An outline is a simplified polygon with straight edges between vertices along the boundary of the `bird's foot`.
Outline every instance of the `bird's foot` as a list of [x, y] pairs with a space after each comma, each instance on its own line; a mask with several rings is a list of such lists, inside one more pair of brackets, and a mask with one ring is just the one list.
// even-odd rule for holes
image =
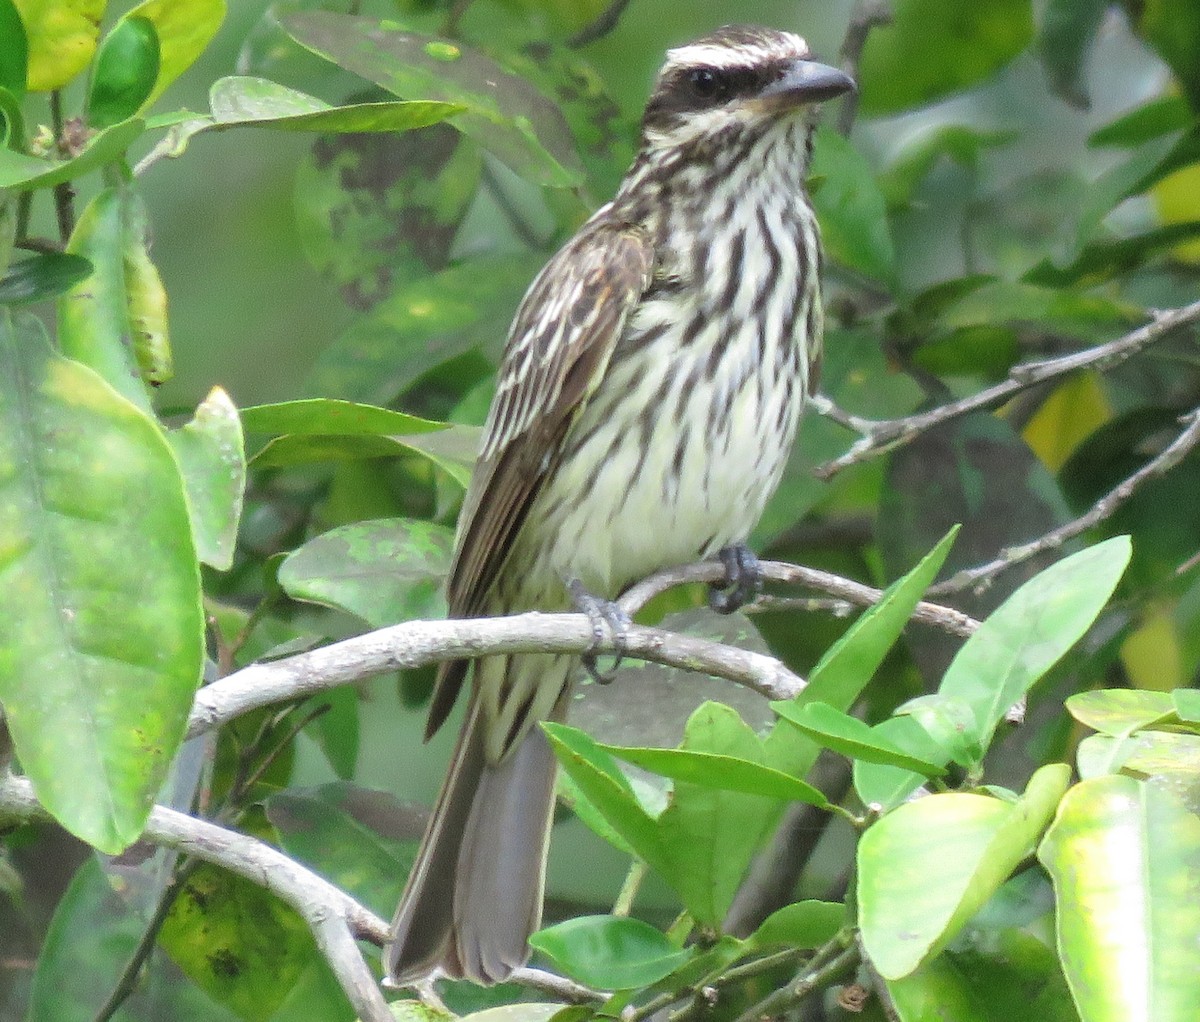
[[[624, 612], [616, 602], [606, 600], [587, 591], [578, 578], [567, 581], [567, 589], [576, 609], [587, 615], [592, 631], [592, 643], [581, 657], [582, 665], [593, 680], [600, 684], [607, 684], [611, 682], [625, 655], [627, 643], [627, 630], [631, 622], [629, 615]], [[605, 640], [605, 625], [611, 630], [617, 658], [609, 672], [602, 672], [597, 665], [597, 650]]]
[[722, 584], [713, 583], [709, 585], [708, 600], [710, 608], [719, 613], [729, 614], [754, 601], [762, 590], [763, 578], [758, 558], [744, 543], [721, 548], [718, 555], [725, 569], [725, 578]]

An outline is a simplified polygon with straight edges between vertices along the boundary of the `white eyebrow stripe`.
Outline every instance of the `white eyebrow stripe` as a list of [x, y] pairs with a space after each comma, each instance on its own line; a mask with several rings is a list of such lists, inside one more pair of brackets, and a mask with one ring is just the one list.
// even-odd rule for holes
[[[731, 60], [734, 52], [729, 46], [706, 44], [692, 44], [667, 51], [667, 66], [685, 66], [708, 65], [727, 68], [756, 66], [761, 60], [782, 57], [779, 49], [745, 45], [739, 45], [736, 50], [737, 61]], [[808, 54], [808, 45], [802, 37], [788, 33], [785, 37], [795, 45], [795, 56], [802, 57]]]

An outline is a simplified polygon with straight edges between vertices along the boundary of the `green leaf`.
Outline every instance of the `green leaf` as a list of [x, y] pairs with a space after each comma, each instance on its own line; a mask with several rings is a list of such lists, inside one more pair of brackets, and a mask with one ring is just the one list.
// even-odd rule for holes
[[209, 90], [214, 129], [240, 125], [312, 132], [396, 132], [425, 127], [439, 122], [465, 109], [461, 104], [426, 101], [363, 103], [334, 107], [314, 97], [261, 78], [232, 76], [219, 79]]
[[896, 285], [895, 250], [888, 223], [885, 200], [869, 164], [849, 141], [830, 128], [819, 127], [816, 134], [812, 171], [813, 175], [821, 177], [820, 187], [814, 188], [812, 200], [821, 225], [824, 250], [829, 257], [880, 281], [894, 289]]
[[[903, 803], [926, 782], [924, 774], [891, 766], [858, 760], [854, 763], [853, 774], [855, 789], [864, 804], [885, 811]], [[946, 763], [951, 758], [944, 746], [936, 740], [912, 717], [902, 716], [883, 720], [872, 729], [873, 733], [920, 759], [933, 763]]]
[[439, 124], [418, 132], [336, 135], [319, 138], [296, 169], [296, 227], [308, 261], [338, 286], [340, 295], [351, 308], [367, 311], [391, 294], [400, 284], [446, 268], [456, 235], [476, 195], [483, 163], [480, 146], [448, 124]]
[[279, 583], [291, 597], [347, 610], [377, 627], [409, 620], [444, 617], [447, 610], [441, 588], [449, 567], [453, 542], [453, 530], [427, 521], [397, 518], [359, 523], [339, 527], [322, 534], [288, 555], [278, 570]]
[[1058, 950], [1078, 1009], [1087, 1022], [1180, 1022], [1194, 1018], [1200, 998], [1200, 973], [1193, 966], [1196, 947], [1200, 940], [1200, 820], [1176, 795], [1169, 784], [1109, 775], [1082, 781], [1067, 794], [1037, 853], [1053, 879], [1056, 894]]
[[[982, 795], [954, 792], [934, 794], [900, 806], [867, 830], [858, 846], [860, 928], [864, 947], [878, 971], [889, 980], [900, 979], [934, 957], [1007, 879], [1013, 868], [1031, 853], [1069, 783], [1070, 771], [1064, 764], [1051, 764], [1034, 773], [1023, 799], [1015, 805]], [[930, 867], [936, 864], [936, 883], [931, 883]]]
[[425, 827], [425, 812], [403, 804], [392, 795], [340, 781], [313, 788], [291, 788], [270, 796], [263, 804], [269, 821], [275, 827], [283, 850], [298, 861], [309, 866], [377, 913], [390, 915], [400, 897]]
[[985, 751], [976, 738], [977, 729], [973, 709], [962, 700], [940, 693], [935, 693], [907, 701], [895, 710], [896, 715], [910, 715], [944, 752], [937, 762], [949, 759], [967, 768], [974, 768], [982, 759]]
[[1128, 0], [1124, 3], [1135, 31], [1156, 51], [1173, 71], [1175, 78], [1194, 111], [1200, 109], [1200, 10], [1189, 0], [1154, 0], [1150, 2], [1134, 4]]
[[756, 949], [766, 949], [779, 944], [792, 948], [816, 948], [830, 941], [848, 923], [846, 906], [840, 903], [806, 900], [787, 905], [771, 914], [746, 940], [746, 944]]
[[853, 759], [897, 767], [918, 772], [930, 777], [943, 775], [946, 770], [941, 766], [909, 755], [867, 724], [826, 704], [809, 702], [801, 707], [790, 701], [773, 701], [770, 706], [783, 719], [800, 730], [820, 745]]
[[321, 353], [306, 387], [307, 393], [386, 405], [441, 363], [481, 345], [492, 345], [497, 354], [503, 339], [503, 324], [509, 323], [526, 288], [544, 260], [540, 255], [471, 257], [446, 270], [414, 280], [380, 303], [367, 315], [357, 318], [351, 327]]
[[106, 0], [14, 0], [16, 10], [21, 16], [28, 45], [28, 87], [31, 91], [44, 92], [60, 88], [86, 67], [95, 50], [99, 23], [106, 5]]
[[647, 814], [635, 795], [629, 781], [609, 754], [585, 733], [565, 725], [542, 722], [543, 728], [560, 763], [581, 794], [635, 853], [665, 876], [669, 874], [668, 864], [657, 822]]
[[1181, 721], [1191, 724], [1200, 723], [1200, 692], [1193, 689], [1176, 689], [1169, 694], [1176, 713]]
[[134, 325], [131, 321], [125, 259], [126, 248], [137, 225], [131, 222], [139, 212], [140, 201], [127, 187], [119, 186], [101, 191], [84, 210], [70, 240], [67, 251], [88, 259], [94, 268], [92, 275], [74, 287], [59, 304], [58, 339], [63, 353], [96, 371], [113, 387], [147, 414], [151, 414], [150, 398], [133, 350]]
[[1120, 116], [1095, 131], [1088, 139], [1088, 145], [1094, 147], [1136, 148], [1146, 142], [1172, 132], [1180, 132], [1188, 127], [1192, 119], [1192, 115], [1185, 100], [1178, 96], [1162, 96], [1154, 99]]
[[982, 931], [960, 941], [910, 975], [887, 984], [898, 1017], [905, 1022], [931, 1022], [952, 1018], [956, 1022], [1012, 1022], [1013, 1018], [1045, 1022], [1080, 1022], [1055, 953], [1038, 938], [1014, 928], [996, 932]]
[[862, 55], [859, 82], [863, 114], [884, 114], [926, 104], [987, 79], [1023, 51], [1033, 39], [1033, 19], [1030, 0], [991, 0], [987, 3], [947, 4], [939, 0], [900, 0], [892, 6], [892, 24], [875, 28], [869, 33]]
[[[776, 799], [730, 791], [719, 791], [684, 780], [676, 781], [670, 803], [657, 821], [668, 866], [662, 875], [678, 892], [688, 912], [702, 925], [718, 927], [728, 910], [752, 858], [777, 819], [782, 803]], [[688, 720], [682, 747], [685, 751], [764, 763], [763, 743], [734, 710], [724, 704], [708, 702], [700, 706]]]
[[64, 253], [41, 253], [12, 264], [0, 280], [0, 304], [16, 305], [32, 303], [56, 297], [88, 277], [93, 271], [92, 263], [81, 256]]
[[579, 916], [539, 931], [530, 938], [530, 946], [548, 956], [566, 975], [594, 989], [611, 990], [637, 989], [651, 984], [668, 975], [692, 955], [691, 949], [681, 950], [660, 931], [637, 919], [609, 916]]
[[140, 106], [139, 112], [150, 106], [177, 77], [190, 67], [205, 49], [222, 23], [226, 8], [225, 0], [146, 0], [125, 13], [113, 32], [123, 23], [136, 19], [148, 21], [154, 28], [159, 44], [158, 74], [152, 88]]
[[117, 853], [138, 837], [183, 732], [200, 673], [204, 649], [199, 577], [179, 471], [158, 427], [85, 366], [53, 354], [37, 322], [0, 312], [0, 569], [0, 617], [8, 623], [0, 640], [0, 694], [20, 760], [45, 806], [67, 829], [105, 851]]
[[1200, 736], [1163, 731], [1147, 731], [1124, 737], [1099, 734], [1090, 736], [1081, 743], [1077, 751], [1078, 766], [1081, 776], [1088, 778], [1119, 772], [1143, 778], [1174, 774], [1195, 776], [1200, 774]]
[[[940, 570], [957, 535], [956, 526], [903, 577], [888, 587], [874, 606], [866, 610], [825, 654], [810, 673], [807, 687], [793, 700], [797, 709], [809, 703], [822, 703], [841, 711], [847, 711], [859, 697], [908, 623], [913, 610]], [[768, 764], [797, 776], [806, 776], [816, 759], [821, 747], [792, 728], [775, 727], [765, 742]]]
[[1170, 693], [1121, 689], [1107, 689], [1073, 694], [1066, 700], [1065, 707], [1074, 718], [1092, 729], [1107, 735], [1122, 737], [1170, 718], [1176, 709]]
[[582, 182], [583, 174], [571, 133], [558, 108], [524, 79], [504, 70], [489, 58], [452, 41], [391, 30], [386, 23], [367, 18], [312, 11], [282, 17], [283, 27], [303, 46], [403, 98], [430, 100], [460, 104], [466, 109], [453, 123], [521, 176], [537, 184], [558, 188], [574, 187]]
[[972, 172], [978, 171], [986, 150], [1003, 147], [1019, 139], [1020, 133], [1013, 130], [980, 129], [972, 124], [933, 124], [899, 144], [896, 152], [879, 181], [879, 186], [890, 205], [906, 205], [911, 203], [919, 186], [940, 159], [944, 158]]
[[985, 749], [1006, 712], [1079, 640], [1103, 610], [1130, 559], [1132, 548], [1128, 536], [1110, 539], [1057, 562], [1024, 584], [981, 624], [978, 630], [966, 641], [947, 670], [938, 692], [961, 700], [973, 709], [978, 729], [974, 736]]
[[153, 24], [142, 16], [119, 20], [101, 45], [96, 60], [87, 102], [87, 118], [89, 125], [95, 128], [105, 128], [136, 115], [153, 91], [160, 70], [160, 48], [158, 36]]
[[198, 407], [192, 420], [181, 428], [168, 432], [167, 437], [181, 466], [194, 542], [200, 560], [224, 572], [232, 565], [246, 482], [246, 467], [241, 426], [236, 408], [226, 393], [217, 386]]
[[1090, 106], [1084, 80], [1088, 53], [1094, 45], [1096, 37], [1109, 6], [1108, 0], [1050, 0], [1043, 14], [1038, 41], [1038, 52], [1053, 91], [1069, 103], [1081, 109], [1086, 109]]
[[715, 790], [739, 792], [790, 801], [798, 801], [822, 807], [830, 805], [822, 792], [807, 783], [780, 771], [749, 760], [681, 749], [643, 748], [600, 745], [616, 757], [668, 778], [684, 781]]
[[244, 429], [251, 433], [311, 435], [365, 435], [400, 436], [446, 429], [448, 424], [420, 418], [385, 408], [340, 400], [317, 398], [246, 407], [241, 413]]
[[290, 907], [266, 889], [240, 877], [205, 863], [194, 872], [170, 908], [157, 942], [183, 972], [208, 995], [244, 1019], [270, 1019], [318, 955], [307, 925]]
[[12, 0], [0, 0], [0, 88], [7, 89], [16, 100], [24, 95], [27, 83], [29, 50], [26, 32], [19, 13]]
[[132, 143], [144, 133], [145, 125], [143, 121], [135, 118], [109, 127], [92, 137], [79, 155], [65, 161], [50, 160], [29, 156], [0, 147], [0, 189], [9, 188], [27, 189], [47, 188], [76, 179], [84, 174], [119, 161]]

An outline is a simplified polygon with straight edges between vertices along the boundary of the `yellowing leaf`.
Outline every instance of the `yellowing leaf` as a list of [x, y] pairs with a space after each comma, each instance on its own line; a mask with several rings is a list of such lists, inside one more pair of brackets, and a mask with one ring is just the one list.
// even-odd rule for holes
[[65, 84], [86, 67], [96, 48], [100, 22], [107, 0], [13, 0], [24, 25], [29, 44], [28, 69], [28, 88], [33, 91], [51, 91]]
[[[1163, 225], [1194, 222], [1200, 219], [1200, 164], [1192, 164], [1169, 175], [1154, 185], [1150, 192]], [[1200, 264], [1200, 238], [1177, 244], [1170, 252], [1176, 259], [1193, 265]]]
[[1056, 389], [1027, 424], [1022, 434], [1025, 441], [1047, 468], [1054, 472], [1060, 469], [1080, 443], [1113, 417], [1112, 408], [1097, 373], [1090, 372], [1071, 377]]
[[1133, 685], [1137, 689], [1166, 692], [1190, 684], [1190, 680], [1184, 677], [1179, 639], [1175, 625], [1173, 604], [1162, 604], [1149, 608], [1139, 628], [1129, 635], [1121, 647], [1120, 656]]

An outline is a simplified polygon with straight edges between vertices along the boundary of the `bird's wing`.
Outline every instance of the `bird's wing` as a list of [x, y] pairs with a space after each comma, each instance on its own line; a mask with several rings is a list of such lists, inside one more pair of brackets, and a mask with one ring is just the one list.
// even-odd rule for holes
[[[455, 556], [447, 586], [451, 616], [477, 616], [484, 611], [487, 594], [508, 556], [526, 514], [550, 470], [563, 437], [604, 373], [628, 315], [652, 282], [654, 248], [643, 229], [605, 219], [601, 216], [590, 222], [551, 259], [532, 284], [515, 316], [499, 371], [498, 386], [485, 428], [483, 445], [460, 516]], [[453, 705], [465, 675], [465, 662], [443, 665], [431, 707], [427, 735], [438, 729]]]

